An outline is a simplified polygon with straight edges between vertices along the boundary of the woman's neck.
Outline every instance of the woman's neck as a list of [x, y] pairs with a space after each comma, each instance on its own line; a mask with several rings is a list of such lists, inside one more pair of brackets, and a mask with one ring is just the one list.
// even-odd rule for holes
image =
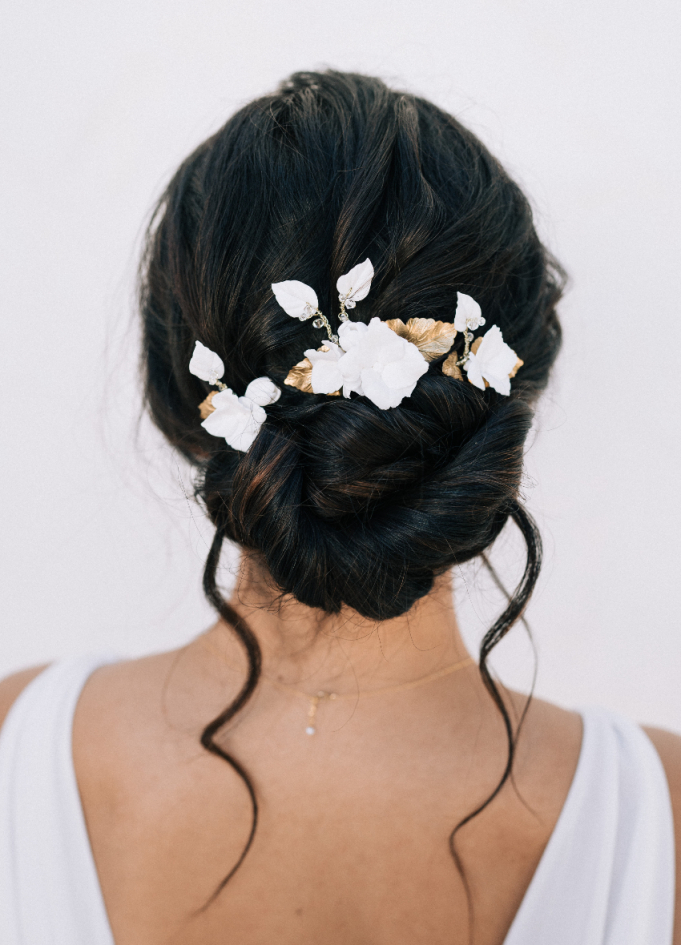
[[[451, 579], [448, 574], [437, 579], [431, 593], [416, 603], [407, 614], [385, 621], [372, 621], [346, 610], [334, 615], [310, 608], [290, 598], [273, 601], [272, 587], [248, 558], [244, 558], [230, 604], [255, 634], [262, 650], [264, 676], [312, 693], [320, 690], [342, 692], [369, 690], [416, 680], [464, 659], [469, 656], [460, 635], [453, 607]], [[220, 620], [207, 635], [213, 645], [219, 646], [225, 659], [237, 668], [243, 660], [235, 635]]]

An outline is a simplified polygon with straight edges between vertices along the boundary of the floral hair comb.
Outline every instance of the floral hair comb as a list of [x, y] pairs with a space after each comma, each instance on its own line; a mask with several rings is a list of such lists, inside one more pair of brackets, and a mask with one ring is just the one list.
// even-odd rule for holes
[[310, 286], [295, 280], [272, 284], [272, 289], [279, 304], [290, 316], [305, 320], [315, 316], [314, 327], [326, 329], [328, 340], [317, 349], [306, 349], [304, 359], [291, 369], [284, 383], [306, 392], [349, 397], [353, 391], [366, 397], [382, 410], [398, 406], [404, 398], [411, 395], [420, 377], [427, 372], [429, 362], [449, 352], [458, 332], [463, 332], [465, 344], [463, 354], [451, 353], [442, 366], [443, 373], [457, 379], [463, 379], [462, 367], [470, 382], [481, 389], [490, 386], [502, 395], [510, 395], [510, 380], [523, 363], [505, 342], [498, 326], [492, 326], [484, 336], [474, 340], [473, 332], [485, 324], [479, 304], [470, 296], [457, 292], [457, 308], [453, 324], [428, 318], [413, 318], [404, 323], [400, 318], [383, 321], [375, 317], [368, 323], [350, 321], [347, 312], [368, 295], [374, 274], [370, 260], [366, 259], [336, 281], [341, 308], [338, 335], [334, 334], [328, 320], [319, 309], [317, 295]]
[[189, 366], [189, 372], [219, 389], [210, 393], [199, 407], [202, 418], [202, 426], [214, 436], [223, 437], [230, 446], [239, 451], [247, 451], [255, 439], [266, 416], [265, 407], [277, 401], [282, 392], [269, 377], [258, 377], [247, 386], [244, 396], [239, 397], [221, 381], [225, 370], [223, 360], [216, 354], [197, 340]]
[[[458, 292], [454, 323], [425, 318], [411, 318], [405, 323], [399, 318], [383, 321], [375, 316], [368, 324], [350, 320], [348, 312], [369, 294], [374, 269], [368, 258], [336, 281], [340, 304], [338, 335], [334, 333], [326, 316], [320, 311], [317, 295], [310, 285], [294, 280], [271, 284], [279, 304], [289, 316], [305, 321], [314, 317], [313, 327], [326, 330], [328, 338], [319, 348], [305, 350], [305, 357], [289, 371], [284, 383], [305, 392], [348, 397], [354, 392], [366, 397], [382, 410], [395, 407], [412, 394], [420, 377], [427, 372], [429, 362], [450, 352], [457, 333], [464, 334], [464, 350], [461, 357], [452, 351], [442, 364], [442, 373], [461, 381], [465, 370], [468, 381], [483, 390], [489, 386], [502, 395], [510, 395], [510, 382], [523, 362], [505, 342], [498, 326], [491, 327], [485, 335], [474, 340], [473, 332], [485, 324], [479, 304], [469, 295]], [[188, 367], [191, 373], [217, 388], [200, 405], [203, 427], [212, 435], [222, 437], [236, 450], [248, 451], [266, 417], [265, 407], [279, 400], [282, 391], [268, 376], [260, 377], [250, 383], [241, 398], [221, 381], [225, 370], [223, 360], [198, 340]]]

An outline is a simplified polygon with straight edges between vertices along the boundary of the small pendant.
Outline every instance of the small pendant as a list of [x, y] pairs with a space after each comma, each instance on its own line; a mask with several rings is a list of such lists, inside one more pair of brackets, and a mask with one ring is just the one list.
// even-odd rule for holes
[[336, 700], [336, 694], [323, 691], [319, 691], [316, 696], [311, 696], [308, 709], [307, 725], [304, 732], [309, 736], [316, 734], [316, 717], [318, 706], [320, 701], [325, 699], [332, 700]]

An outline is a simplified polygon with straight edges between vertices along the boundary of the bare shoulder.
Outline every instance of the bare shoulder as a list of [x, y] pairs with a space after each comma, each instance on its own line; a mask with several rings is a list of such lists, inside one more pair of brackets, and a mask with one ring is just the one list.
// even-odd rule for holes
[[522, 764], [524, 756], [542, 758], [548, 767], [555, 771], [561, 771], [563, 779], [567, 773], [569, 782], [572, 778], [580, 755], [582, 738], [582, 718], [578, 712], [565, 709], [555, 704], [533, 696], [529, 702], [527, 695], [508, 691], [514, 724], [518, 725], [520, 719], [524, 717], [518, 744], [518, 762]]
[[45, 664], [37, 667], [33, 667], [20, 671], [9, 676], [0, 681], [0, 727], [2, 726], [12, 706], [18, 697], [28, 684], [40, 674], [49, 664]]
[[659, 755], [666, 773], [670, 794], [675, 826], [676, 864], [676, 913], [673, 945], [681, 945], [681, 736], [662, 729], [645, 727], [644, 730], [651, 740]]
[[645, 727], [644, 729], [655, 747], [659, 755], [666, 773], [675, 819], [677, 842], [677, 851], [681, 854], [681, 736], [659, 728]]
[[514, 766], [513, 787], [518, 789], [525, 803], [536, 812], [544, 825], [552, 828], [561, 812], [573, 781], [581, 753], [582, 735], [582, 719], [580, 714], [535, 697], [528, 702], [527, 695], [507, 690], [506, 699], [514, 729], [518, 730], [518, 724], [522, 721], [516, 745]]
[[239, 674], [235, 674], [231, 687], [218, 667], [207, 669], [197, 656], [195, 645], [181, 649], [100, 666], [90, 677], [84, 687], [76, 708], [73, 732], [74, 759], [79, 783], [87, 795], [89, 787], [97, 792], [112, 789], [132, 771], [139, 778], [146, 771], [152, 779], [155, 772], [201, 753], [199, 738], [205, 724], [222, 710], [231, 690], [236, 694], [241, 683]]
[[94, 671], [85, 684], [77, 706], [74, 724], [74, 745], [76, 750], [82, 734], [93, 744], [101, 744], [101, 739], [121, 737], [127, 738], [135, 732], [139, 736], [162, 721], [164, 700], [167, 689], [172, 686], [175, 659], [179, 658], [172, 652], [142, 658], [122, 661], [101, 666]]
[[666, 772], [673, 804], [676, 798], [677, 803], [681, 804], [681, 736], [663, 729], [650, 727], [643, 728], [653, 743], [660, 757]]

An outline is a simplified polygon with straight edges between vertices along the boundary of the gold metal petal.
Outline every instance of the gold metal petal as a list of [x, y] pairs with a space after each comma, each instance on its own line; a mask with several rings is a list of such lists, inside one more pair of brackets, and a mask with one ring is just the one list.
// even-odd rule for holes
[[406, 326], [402, 319], [396, 318], [394, 319], [386, 320], [386, 324], [387, 324], [389, 328], [402, 337], [406, 337], [408, 341], [409, 340]]
[[215, 409], [212, 404], [212, 400], [219, 391], [211, 391], [204, 401], [199, 405], [199, 409], [202, 420], [205, 420]]
[[286, 385], [294, 387], [306, 393], [312, 393], [311, 378], [312, 364], [308, 358], [305, 358], [295, 365], [289, 372], [284, 382]]
[[[517, 358], [517, 361], [509, 375], [509, 378], [512, 378], [516, 376], [518, 370], [523, 366], [524, 362], [521, 358]], [[482, 337], [480, 337], [475, 340], [471, 346], [471, 352], [476, 353], [482, 342]], [[486, 386], [490, 386], [487, 383], [486, 381]]]
[[400, 318], [385, 321], [387, 325], [399, 335], [414, 344], [419, 350], [427, 361], [431, 361], [447, 353], [451, 348], [457, 333], [452, 323], [439, 321], [429, 318], [412, 318], [405, 324]]
[[463, 380], [463, 375], [461, 369], [457, 363], [459, 356], [457, 352], [453, 352], [442, 364], [442, 372], [446, 375], [458, 380]]

